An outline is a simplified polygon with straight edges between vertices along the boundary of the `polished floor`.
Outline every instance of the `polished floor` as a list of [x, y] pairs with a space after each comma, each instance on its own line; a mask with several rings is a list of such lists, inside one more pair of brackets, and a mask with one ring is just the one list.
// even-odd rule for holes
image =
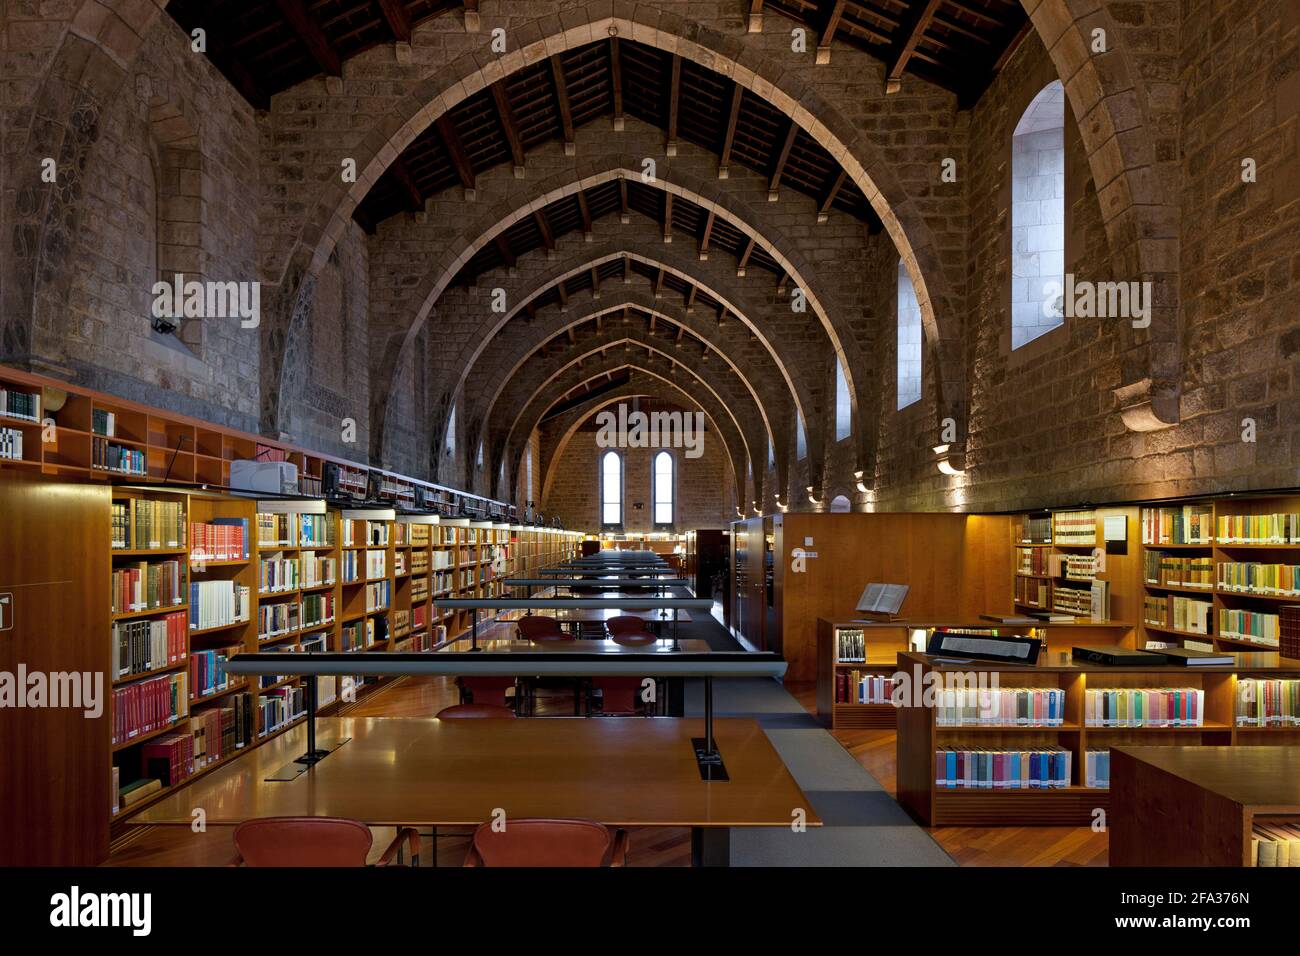
[[[929, 830], [936, 842], [962, 866], [1058, 866], [1105, 865], [1107, 860], [1107, 836], [1085, 827], [1019, 827], [985, 828], [943, 827]], [[108, 866], [206, 866], [227, 864], [234, 856], [230, 833], [219, 829], [206, 833], [193, 833], [187, 828], [133, 827], [114, 843]], [[400, 680], [371, 694], [342, 711], [349, 716], [390, 717], [426, 717], [457, 701], [457, 691], [448, 677], [420, 677]], [[833, 734], [851, 755], [892, 795], [895, 787], [895, 735], [893, 731], [840, 731]], [[689, 831], [658, 828], [632, 829], [628, 862], [632, 866], [690, 866]], [[458, 866], [463, 862], [468, 844], [467, 835], [443, 832], [436, 841], [438, 866]], [[539, 702], [538, 713], [571, 713], [571, 699], [561, 696]], [[812, 685], [788, 685], [788, 689], [810, 713], [815, 707]], [[376, 830], [375, 857], [384, 850], [392, 831]], [[422, 865], [431, 860], [431, 840], [422, 840]]]

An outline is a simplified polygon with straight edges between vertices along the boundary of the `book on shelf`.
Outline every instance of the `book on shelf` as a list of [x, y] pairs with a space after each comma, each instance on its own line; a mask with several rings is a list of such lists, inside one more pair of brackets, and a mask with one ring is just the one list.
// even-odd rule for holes
[[1024, 575], [1036, 575], [1047, 576], [1051, 575], [1050, 550], [1045, 548], [1020, 547], [1016, 549], [1017, 573]]
[[837, 660], [841, 662], [865, 662], [865, 632], [859, 628], [842, 628], [835, 631], [837, 650]]
[[1135, 650], [1117, 646], [1073, 646], [1071, 653], [1072, 659], [1112, 666], [1130, 666], [1139, 667], [1164, 665], [1168, 661], [1163, 654], [1142, 650]]
[[1300, 513], [1274, 513], [1254, 515], [1219, 515], [1217, 535], [1219, 544], [1300, 544]]
[[105, 409], [96, 408], [92, 409], [92, 433], [102, 437], [116, 437], [116, 414]]
[[387, 551], [381, 550], [366, 550], [366, 577], [370, 579], [387, 577]]
[[248, 519], [218, 518], [205, 523], [190, 523], [190, 561], [200, 564], [211, 561], [233, 561], [248, 560], [249, 553]]
[[1212, 533], [1213, 507], [1208, 504], [1190, 504], [1184, 506], [1149, 508], [1141, 509], [1142, 541], [1144, 545], [1209, 545], [1213, 542]]
[[1291, 679], [1241, 678], [1237, 681], [1236, 722], [1239, 727], [1300, 727], [1300, 680]]
[[113, 690], [113, 716], [112, 743], [116, 745], [163, 728], [184, 718], [188, 712], [187, 676], [183, 671], [127, 684]]
[[156, 609], [184, 603], [184, 582], [185, 572], [181, 562], [174, 560], [150, 563], [143, 561], [114, 568], [111, 578], [111, 611], [116, 614]]
[[1072, 753], [1059, 745], [1020, 749], [998, 749], [949, 747], [938, 749], [935, 754], [936, 787], [946, 789], [1056, 789], [1068, 787], [1072, 778]]
[[143, 450], [122, 445], [96, 436], [92, 441], [92, 467], [97, 470], [109, 471], [132, 476], [144, 476], [147, 472], [146, 454]]
[[935, 705], [936, 725], [945, 727], [988, 726], [1023, 727], [1060, 727], [1064, 722], [1065, 690], [1058, 688], [1040, 687], [993, 688], [983, 687], [937, 688]]
[[257, 706], [259, 713], [259, 737], [273, 733], [285, 727], [305, 714], [305, 689], [300, 686], [271, 689], [257, 697]]
[[297, 543], [295, 532], [295, 515], [284, 513], [270, 513], [258, 512], [256, 518], [258, 547], [264, 549], [282, 547], [287, 548], [296, 547]]
[[1009, 615], [981, 614], [979, 619], [989, 621], [995, 623], [1014, 626], [1035, 625], [1039, 623], [1039, 618], [1026, 615]]
[[1203, 727], [1204, 691], [1199, 688], [1097, 688], [1085, 690], [1085, 723], [1087, 727], [1108, 728], [1147, 727]]
[[1258, 612], [1240, 609], [1220, 608], [1218, 636], [1280, 649], [1281, 623], [1281, 613]]
[[1050, 515], [1021, 515], [1016, 535], [1016, 542], [1023, 544], [1050, 544], [1052, 539], [1052, 519]]
[[383, 580], [366, 584], [366, 607], [367, 613], [387, 609], [391, 601], [391, 582], [387, 580]]
[[335, 574], [336, 558], [306, 554], [301, 558], [301, 586], [305, 588], [329, 586], [335, 584]]
[[855, 670], [836, 672], [835, 703], [872, 704], [892, 704], [894, 691], [899, 682], [892, 676], [881, 674], [866, 673]]
[[173, 612], [159, 618], [114, 622], [112, 626], [112, 644], [114, 656], [114, 677], [121, 678], [136, 674], [143, 674], [179, 663], [183, 659], [187, 645], [187, 637], [184, 612]]
[[40, 393], [28, 393], [5, 387], [0, 386], [0, 415], [32, 422], [41, 422], [41, 398]]
[[1055, 512], [1052, 516], [1052, 536], [1055, 544], [1065, 546], [1084, 546], [1096, 544], [1096, 516], [1093, 510]]
[[1283, 605], [1278, 608], [1279, 620], [1279, 648], [1282, 656], [1293, 659], [1300, 659], [1300, 605]]
[[217, 649], [197, 651], [192, 651], [189, 656], [190, 666], [190, 689], [191, 699], [206, 697], [228, 688], [232, 682], [225, 669], [226, 662], [233, 656], [244, 652], [242, 645], [235, 645]]
[[330, 514], [299, 514], [299, 539], [302, 547], [332, 547], [334, 543], [334, 523]]
[[251, 606], [251, 588], [227, 580], [191, 581], [189, 616], [191, 630], [200, 630], [248, 622]]
[[1300, 821], [1290, 820], [1255, 820], [1252, 828], [1251, 851], [1252, 866], [1265, 868], [1300, 867]]
[[178, 549], [185, 546], [185, 520], [184, 505], [180, 502], [140, 499], [120, 499], [112, 502], [112, 544], [114, 548], [141, 550], [158, 549]]
[[1110, 779], [1110, 749], [1089, 749], [1085, 755], [1085, 776], [1084, 785], [1089, 788], [1109, 789]]
[[1143, 556], [1144, 564], [1144, 582], [1151, 585], [1188, 588], [1203, 588], [1208, 591], [1214, 589], [1214, 560], [1209, 556], [1184, 556], [1155, 551], [1145, 551]]
[[127, 808], [162, 790], [163, 786], [161, 781], [155, 778], [140, 778], [122, 788], [119, 794], [119, 801], [122, 808]]
[[1048, 580], [1019, 576], [1015, 580], [1015, 599], [1017, 604], [1033, 608], [1047, 608], [1050, 603], [1050, 589]]
[[299, 558], [264, 558], [259, 560], [259, 593], [264, 594], [298, 590], [301, 586]]
[[193, 736], [188, 733], [175, 733], [152, 739], [141, 748], [141, 760], [148, 777], [159, 780], [164, 788], [175, 786], [194, 773]]
[[311, 628], [327, 625], [333, 622], [335, 615], [335, 595], [326, 591], [302, 595], [300, 603], [302, 628]]
[[280, 603], [260, 604], [258, 608], [258, 641], [265, 641], [300, 630], [301, 608], [299, 603], [294, 601]]
[[1271, 596], [1300, 596], [1300, 565], [1273, 564], [1254, 562], [1219, 562], [1216, 586], [1221, 590], [1244, 594], [1257, 594]]
[[24, 454], [23, 433], [17, 429], [4, 427], [0, 429], [0, 458], [17, 461], [24, 461]]
[[1074, 587], [1063, 584], [1057, 584], [1052, 590], [1052, 611], [1075, 616], [1088, 616], [1092, 614], [1093, 598], [1093, 592], [1091, 588]]
[[194, 742], [196, 767], [200, 768], [230, 756], [250, 743], [254, 738], [252, 696], [247, 692], [230, 694], [213, 705], [195, 710], [190, 716], [190, 727]]
[[1180, 647], [1167, 650], [1164, 654], [1171, 664], [1192, 667], [1201, 666], [1232, 665], [1236, 663], [1236, 658], [1232, 655]]
[[116, 765], [111, 766], [111, 801], [110, 806], [112, 815], [116, 815], [120, 810], [121, 805], [120, 796], [120, 768]]

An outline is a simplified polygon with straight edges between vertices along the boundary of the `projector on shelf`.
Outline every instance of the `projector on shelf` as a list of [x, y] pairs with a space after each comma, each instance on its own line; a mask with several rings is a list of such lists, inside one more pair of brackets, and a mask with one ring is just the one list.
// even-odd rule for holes
[[275, 494], [298, 494], [298, 470], [296, 465], [290, 462], [262, 462], [251, 460], [236, 460], [231, 462], [230, 471], [230, 486], [236, 489]]

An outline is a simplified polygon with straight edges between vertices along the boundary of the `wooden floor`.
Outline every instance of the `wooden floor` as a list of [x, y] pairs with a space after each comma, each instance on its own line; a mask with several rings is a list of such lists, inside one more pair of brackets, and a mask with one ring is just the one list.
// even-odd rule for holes
[[[962, 866], [1050, 866], [1107, 865], [1107, 836], [1085, 827], [1012, 827], [990, 828], [942, 827], [929, 830], [937, 842]], [[230, 833], [218, 827], [208, 833], [192, 833], [188, 828], [136, 827], [114, 843], [107, 866], [211, 866], [229, 863], [235, 857]], [[345, 708], [340, 714], [361, 717], [429, 717], [459, 699], [450, 677], [422, 677], [402, 679]], [[644, 828], [629, 831], [629, 866], [690, 866], [690, 835], [686, 829]], [[895, 734], [892, 730], [836, 731], [833, 736], [892, 794], [896, 785]], [[468, 844], [467, 836], [440, 832], [437, 842], [438, 866], [459, 866], [464, 860]], [[560, 697], [538, 701], [538, 713], [571, 713], [572, 698]], [[815, 709], [814, 687], [810, 685], [788, 685], [788, 689], [810, 713]], [[373, 856], [379, 856], [392, 838], [393, 831], [376, 829]], [[422, 840], [421, 863], [426, 866], [431, 857], [431, 840]]]

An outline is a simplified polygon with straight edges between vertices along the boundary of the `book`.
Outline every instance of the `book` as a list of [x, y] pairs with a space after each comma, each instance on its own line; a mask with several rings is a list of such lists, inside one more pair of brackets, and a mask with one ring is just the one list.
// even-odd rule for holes
[[1072, 659], [1114, 666], [1129, 666], [1140, 667], [1165, 665], [1168, 661], [1163, 652], [1159, 653], [1143, 650], [1136, 650], [1113, 646], [1074, 646], [1072, 650]]
[[1230, 665], [1237, 663], [1233, 654], [1220, 654], [1183, 648], [1170, 648], [1162, 653], [1172, 665], [1197, 666]]
[[936, 786], [946, 789], [1054, 789], [1069, 787], [1072, 777], [1072, 753], [1056, 745], [1014, 750], [954, 747], [938, 749], [935, 753], [935, 772]]
[[1033, 625], [1038, 623], [1038, 619], [1034, 617], [1019, 615], [1001, 615], [981, 614], [980, 619], [1008, 625]]
[[1085, 725], [1089, 727], [1116, 728], [1135, 727], [1203, 727], [1204, 690], [1200, 688], [1088, 688], [1085, 692]]
[[152, 794], [163, 790], [163, 783], [157, 779], [148, 778], [137, 780], [123, 787], [119, 795], [122, 808], [128, 807], [143, 800]]

